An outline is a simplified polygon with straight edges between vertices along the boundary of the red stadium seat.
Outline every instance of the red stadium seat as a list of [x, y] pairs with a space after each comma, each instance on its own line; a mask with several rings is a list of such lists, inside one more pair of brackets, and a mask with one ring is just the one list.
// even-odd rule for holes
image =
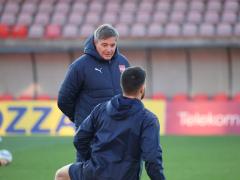
[[45, 94], [41, 94], [37, 96], [36, 99], [37, 100], [50, 100], [51, 99], [49, 95]]
[[172, 98], [173, 101], [188, 101], [189, 99], [187, 94], [183, 93], [177, 93], [179, 94], [175, 94]]
[[46, 35], [45, 33], [46, 38], [52, 39], [59, 38], [61, 34], [61, 30], [59, 25], [49, 24], [46, 28], [46, 33], [45, 31]]
[[204, 93], [198, 93], [200, 94], [195, 94], [192, 98], [193, 101], [208, 101], [209, 99], [208, 95]]
[[18, 95], [17, 100], [33, 100], [34, 99], [32, 95], [26, 95], [24, 94], [19, 96]]
[[4, 24], [0, 24], [0, 38], [4, 38], [4, 39], [9, 37], [10, 33], [10, 29], [8, 25]]
[[11, 94], [7, 93], [2, 93], [4, 94], [0, 94], [0, 101], [9, 101], [14, 100], [14, 98]]
[[166, 94], [164, 94], [160, 92], [156, 92], [158, 93], [153, 94], [152, 99], [157, 100], [166, 100], [167, 99], [165, 95]]
[[24, 25], [15, 25], [12, 30], [12, 37], [17, 38], [26, 38], [28, 34], [28, 31], [26, 26]]
[[228, 101], [229, 99], [227, 94], [223, 92], [224, 93], [218, 93], [213, 96], [213, 100], [216, 101]]
[[239, 102], [240, 102], [240, 92], [238, 93], [237, 93], [233, 96], [233, 100]]

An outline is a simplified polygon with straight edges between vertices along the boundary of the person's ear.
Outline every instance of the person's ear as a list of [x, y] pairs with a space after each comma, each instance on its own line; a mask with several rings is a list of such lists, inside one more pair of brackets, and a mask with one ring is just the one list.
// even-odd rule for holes
[[140, 99], [142, 100], [145, 96], [145, 85], [143, 85], [140, 89], [140, 95], [141, 95]]
[[145, 85], [143, 85], [140, 87], [140, 91], [138, 91], [142, 94], [143, 94], [145, 89]]

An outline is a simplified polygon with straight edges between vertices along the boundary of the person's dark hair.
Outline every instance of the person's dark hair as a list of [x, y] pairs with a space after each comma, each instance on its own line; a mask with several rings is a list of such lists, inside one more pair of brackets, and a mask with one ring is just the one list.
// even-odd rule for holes
[[119, 34], [117, 30], [112, 26], [109, 24], [104, 24], [100, 26], [95, 30], [94, 35], [94, 40], [97, 40], [95, 41], [105, 39], [112, 37], [116, 37], [116, 40], [118, 40], [119, 36]]
[[124, 93], [128, 95], [135, 95], [142, 85], [144, 85], [146, 76], [146, 73], [142, 68], [138, 67], [129, 67], [122, 73], [121, 78], [121, 86]]

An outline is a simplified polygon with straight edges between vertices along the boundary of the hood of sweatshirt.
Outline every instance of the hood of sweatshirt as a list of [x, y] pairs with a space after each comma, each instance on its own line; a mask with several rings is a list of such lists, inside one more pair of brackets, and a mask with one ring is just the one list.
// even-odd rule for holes
[[141, 101], [137, 99], [128, 98], [121, 95], [118, 95], [114, 97], [107, 103], [107, 110], [106, 110], [108, 115], [112, 117], [113, 119], [118, 120], [124, 120], [130, 116], [138, 112], [144, 108], [144, 107]]

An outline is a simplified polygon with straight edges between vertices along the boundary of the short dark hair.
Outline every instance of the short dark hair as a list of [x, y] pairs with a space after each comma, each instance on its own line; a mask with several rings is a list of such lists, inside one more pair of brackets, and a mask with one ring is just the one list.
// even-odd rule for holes
[[108, 24], [103, 24], [101, 25], [95, 30], [94, 35], [94, 40], [97, 40], [95, 41], [105, 39], [112, 37], [116, 37], [116, 39], [117, 41], [119, 37], [119, 33], [118, 32], [112, 25]]
[[124, 93], [128, 95], [135, 95], [142, 85], [144, 85], [146, 77], [146, 73], [142, 68], [138, 67], [129, 67], [122, 73], [121, 78], [121, 86]]

